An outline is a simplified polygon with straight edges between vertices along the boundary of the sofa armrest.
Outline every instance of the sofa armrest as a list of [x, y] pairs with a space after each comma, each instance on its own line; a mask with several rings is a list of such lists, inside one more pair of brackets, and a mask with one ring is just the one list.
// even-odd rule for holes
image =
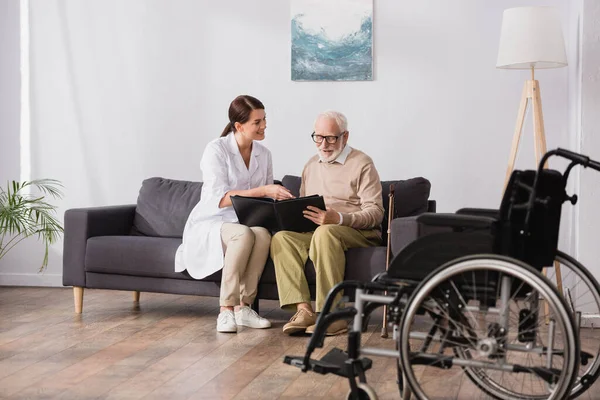
[[442, 232], [451, 232], [452, 228], [431, 226], [418, 222], [419, 216], [410, 216], [410, 217], [393, 218], [391, 225], [391, 244], [392, 256], [397, 254], [408, 245], [419, 238], [430, 234]]
[[85, 274], [84, 267], [86, 247], [88, 238], [99, 236], [128, 235], [132, 227], [135, 213], [136, 205], [116, 206], [88, 208], [70, 209], [65, 212], [64, 219], [63, 275], [63, 286], [78, 286], [85, 287]]

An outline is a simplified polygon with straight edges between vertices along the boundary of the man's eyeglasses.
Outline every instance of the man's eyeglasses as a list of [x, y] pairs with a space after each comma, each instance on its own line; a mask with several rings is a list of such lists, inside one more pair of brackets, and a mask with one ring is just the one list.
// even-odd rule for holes
[[346, 133], [345, 131], [336, 136], [324, 136], [315, 134], [315, 132], [312, 133], [311, 136], [314, 142], [318, 144], [322, 143], [324, 139], [329, 144], [335, 144], [341, 136], [342, 136]]

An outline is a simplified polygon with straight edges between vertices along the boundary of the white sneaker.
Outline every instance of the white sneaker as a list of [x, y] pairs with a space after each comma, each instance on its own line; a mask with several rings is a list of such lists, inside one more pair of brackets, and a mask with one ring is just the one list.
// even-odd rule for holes
[[239, 307], [239, 310], [235, 312], [235, 321], [237, 325], [242, 326], [246, 326], [252, 328], [260, 329], [271, 328], [271, 323], [266, 319], [261, 317], [253, 310], [249, 306]]
[[219, 313], [217, 321], [217, 331], [225, 333], [237, 333], [237, 328], [236, 319], [232, 310], [224, 310]]

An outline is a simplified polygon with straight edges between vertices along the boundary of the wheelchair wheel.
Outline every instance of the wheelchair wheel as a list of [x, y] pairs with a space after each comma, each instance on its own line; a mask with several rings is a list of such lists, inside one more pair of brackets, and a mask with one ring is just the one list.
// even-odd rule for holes
[[564, 301], [550, 281], [537, 271], [520, 261], [497, 255], [478, 255], [453, 260], [430, 274], [414, 292], [405, 309], [399, 334], [400, 362], [407, 383], [418, 399], [472, 398], [478, 388], [494, 398], [503, 399], [563, 399], [568, 397], [574, 380], [579, 359], [578, 343], [572, 315]]
[[377, 400], [378, 398], [376, 393], [368, 384], [364, 383], [359, 383], [357, 384], [358, 390], [358, 397], [357, 399], [352, 396], [352, 392], [350, 390], [348, 393], [346, 399], [349, 400]]
[[[597, 281], [583, 265], [565, 253], [558, 251], [556, 259], [560, 264], [563, 290], [563, 295], [569, 307], [576, 316], [576, 321], [580, 320], [579, 334], [580, 342], [581, 360], [578, 370], [578, 375], [571, 391], [571, 398], [578, 397], [595, 382], [600, 374], [600, 331], [594, 328], [600, 327], [600, 286]], [[547, 268], [547, 277], [555, 286], [557, 281], [555, 268]]]

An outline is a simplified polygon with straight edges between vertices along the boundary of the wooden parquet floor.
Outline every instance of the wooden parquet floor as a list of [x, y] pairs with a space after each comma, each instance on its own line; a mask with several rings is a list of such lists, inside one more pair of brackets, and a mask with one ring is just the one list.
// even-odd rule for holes
[[[217, 298], [142, 293], [140, 304], [133, 303], [131, 292], [99, 290], [85, 290], [83, 314], [74, 314], [72, 290], [67, 288], [0, 287], [0, 398], [5, 399], [308, 399], [344, 399], [348, 390], [347, 381], [333, 375], [304, 374], [296, 368], [283, 364], [284, 355], [302, 355], [307, 343], [307, 336], [288, 337], [280, 330], [289, 317], [274, 301], [261, 301], [261, 314], [273, 322], [273, 328], [265, 330], [243, 328], [236, 334], [218, 334], [215, 329], [218, 306]], [[381, 399], [399, 399], [396, 383], [396, 363], [394, 359], [374, 358], [373, 368], [367, 372], [368, 380]], [[380, 315], [375, 315], [363, 339], [370, 347], [394, 348], [393, 340], [380, 338]], [[326, 339], [325, 346], [314, 354], [316, 358], [335, 347], [345, 348], [346, 335]], [[582, 398], [589, 399], [600, 398], [600, 387], [598, 383]], [[477, 389], [466, 389], [464, 398], [484, 398]]]

